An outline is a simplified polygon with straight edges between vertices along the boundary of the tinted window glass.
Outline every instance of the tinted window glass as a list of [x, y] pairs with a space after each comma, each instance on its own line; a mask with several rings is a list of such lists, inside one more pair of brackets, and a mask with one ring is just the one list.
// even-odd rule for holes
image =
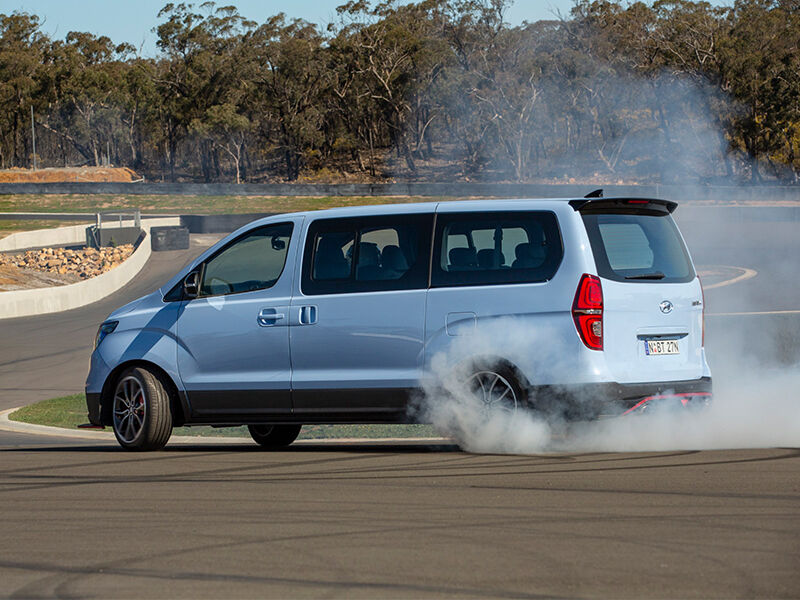
[[423, 288], [427, 286], [429, 248], [432, 215], [401, 215], [389, 217], [317, 220], [310, 225], [306, 243], [303, 272], [302, 289], [305, 294], [321, 294]]
[[687, 252], [672, 218], [668, 215], [614, 213], [610, 214], [591, 213], [582, 215], [589, 236], [599, 276], [618, 281], [681, 282], [691, 281], [695, 275]]
[[525, 283], [549, 280], [555, 274], [563, 255], [562, 243], [555, 215], [551, 212], [531, 211], [507, 213], [467, 213], [438, 215], [434, 254], [435, 258], [432, 279], [433, 286], [464, 285], [479, 285], [509, 283]]
[[365, 229], [360, 232], [359, 255], [356, 271], [356, 281], [371, 281], [394, 280], [402, 278], [411, 268], [416, 258], [420, 232], [413, 225], [397, 225], [392, 227], [373, 229]]
[[318, 234], [315, 239], [314, 250], [314, 264], [312, 278], [317, 281], [344, 280], [350, 277], [352, 269], [352, 251], [356, 232], [350, 231], [329, 231]]
[[289, 223], [258, 228], [242, 236], [206, 261], [199, 296], [210, 296], [244, 292], [268, 288], [274, 285], [283, 271], [293, 226]]

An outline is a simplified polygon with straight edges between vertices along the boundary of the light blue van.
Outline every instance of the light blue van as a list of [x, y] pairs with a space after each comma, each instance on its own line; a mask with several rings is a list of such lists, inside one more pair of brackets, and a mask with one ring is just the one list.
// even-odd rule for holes
[[423, 384], [434, 377], [436, 369], [461, 367], [469, 386], [488, 407], [537, 410], [544, 415], [583, 419], [644, 409], [653, 401], [668, 398], [700, 404], [710, 399], [711, 378], [703, 347], [703, 300], [701, 286], [683, 240], [673, 220], [674, 202], [640, 198], [588, 198], [568, 200], [496, 200], [373, 206], [278, 215], [252, 222], [211, 247], [160, 289], [113, 312], [99, 328], [85, 390], [90, 423], [112, 426], [120, 445], [131, 450], [154, 450], [165, 446], [175, 425], [248, 426], [254, 440], [265, 447], [283, 447], [295, 440], [303, 424], [410, 422], [416, 413], [410, 409]]

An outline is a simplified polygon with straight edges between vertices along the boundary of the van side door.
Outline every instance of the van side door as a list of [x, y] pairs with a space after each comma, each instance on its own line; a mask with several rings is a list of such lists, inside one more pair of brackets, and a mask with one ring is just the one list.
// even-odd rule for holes
[[522, 368], [535, 357], [529, 352], [526, 338], [534, 331], [564, 332], [567, 337], [575, 337], [568, 304], [563, 303], [564, 291], [556, 293], [551, 283], [565, 255], [556, 215], [549, 211], [526, 210], [454, 211], [443, 203], [437, 212], [436, 227], [431, 264], [431, 284], [426, 305], [426, 363], [430, 364], [435, 356], [442, 355], [452, 364], [468, 363], [475, 358], [502, 357]]
[[296, 416], [316, 414], [327, 419], [349, 422], [359, 418], [390, 421], [403, 420], [410, 390], [418, 385], [424, 354], [424, 316], [433, 214], [413, 213], [375, 217], [323, 218], [310, 221], [305, 239], [299, 289], [292, 298], [291, 340], [293, 403]]

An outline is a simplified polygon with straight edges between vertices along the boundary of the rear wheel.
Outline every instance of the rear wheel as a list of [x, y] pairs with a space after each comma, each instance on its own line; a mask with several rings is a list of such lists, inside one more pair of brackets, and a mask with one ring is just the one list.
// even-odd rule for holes
[[271, 449], [276, 449], [289, 446], [299, 435], [302, 425], [249, 425], [248, 428], [250, 434], [254, 441], [264, 448]]
[[172, 432], [172, 418], [169, 393], [158, 375], [143, 367], [134, 367], [123, 372], [117, 382], [112, 402], [113, 418], [112, 423], [115, 436], [120, 445], [127, 450], [147, 451], [160, 449], [165, 446]]
[[477, 401], [478, 406], [487, 417], [498, 413], [512, 415], [528, 406], [528, 392], [520, 383], [515, 373], [510, 367], [503, 365], [494, 365], [487, 367], [476, 366], [467, 380], [467, 387]]

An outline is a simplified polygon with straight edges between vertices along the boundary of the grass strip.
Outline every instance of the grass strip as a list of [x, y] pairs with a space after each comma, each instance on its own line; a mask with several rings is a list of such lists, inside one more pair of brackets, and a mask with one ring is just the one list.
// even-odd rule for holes
[[[75, 429], [80, 424], [87, 423], [85, 394], [73, 395], [46, 400], [21, 408], [9, 416], [12, 421], [70, 429]], [[406, 425], [351, 425], [305, 425], [298, 439], [383, 438], [439, 437], [432, 426], [416, 424]], [[201, 427], [181, 427], [173, 429], [173, 435], [190, 436], [235, 437], [249, 437], [246, 427], [215, 428], [203, 426]]]
[[55, 195], [13, 194], [0, 196], [0, 212], [57, 212], [61, 213], [122, 211], [138, 209], [149, 214], [216, 214], [288, 212], [314, 210], [338, 207], [402, 203], [435, 202], [462, 199], [454, 197], [363, 196], [336, 196], [316, 197], [294, 196], [289, 197], [267, 196], [207, 196], [175, 195], [112, 195], [108, 194], [86, 195], [73, 194]]

